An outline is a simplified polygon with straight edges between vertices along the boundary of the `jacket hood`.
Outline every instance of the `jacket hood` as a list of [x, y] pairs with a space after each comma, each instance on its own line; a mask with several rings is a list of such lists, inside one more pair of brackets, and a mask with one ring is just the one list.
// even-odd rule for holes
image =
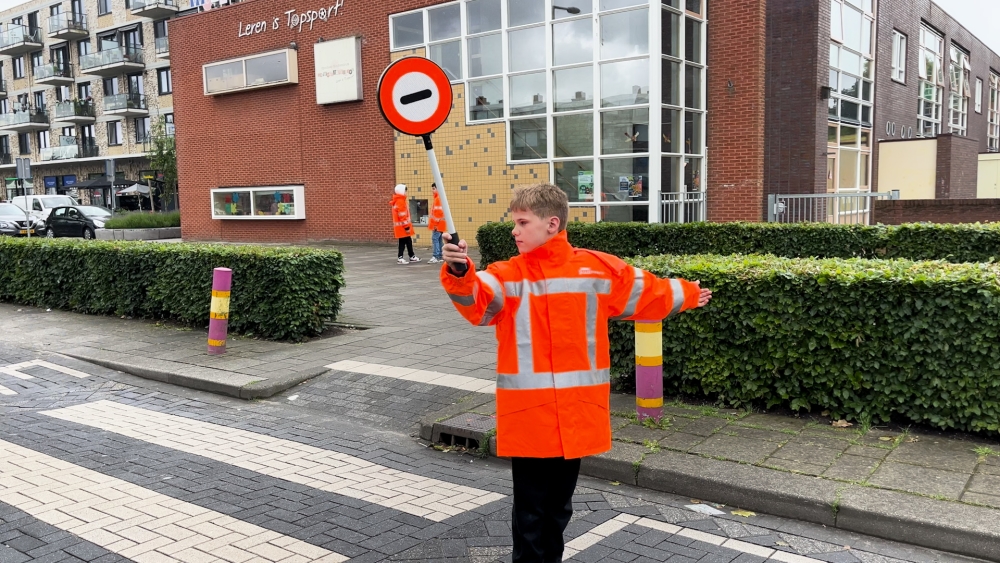
[[400, 195], [405, 195], [406, 189], [406, 185], [404, 184], [399, 184], [395, 186], [394, 190], [395, 194]]

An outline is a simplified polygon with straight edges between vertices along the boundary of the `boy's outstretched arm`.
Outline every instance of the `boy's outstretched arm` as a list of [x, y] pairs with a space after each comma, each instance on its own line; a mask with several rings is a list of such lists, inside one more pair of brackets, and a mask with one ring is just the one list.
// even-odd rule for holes
[[[492, 325], [499, 321], [506, 301], [502, 282], [494, 268], [490, 267], [485, 271], [476, 272], [474, 263], [466, 256], [467, 245], [462, 240], [459, 244], [445, 244], [442, 251], [447, 265], [441, 268], [440, 277], [442, 285], [458, 312], [471, 323], [478, 326]], [[467, 264], [468, 269], [461, 277], [455, 276], [447, 264], [463, 261]], [[443, 233], [444, 240], [450, 241], [450, 234]]]
[[711, 290], [701, 288], [698, 281], [692, 282], [681, 279], [662, 279], [649, 272], [628, 265], [622, 262], [620, 267], [614, 269], [615, 279], [612, 288], [612, 306], [611, 317], [616, 320], [656, 321], [683, 311], [704, 306], [710, 301], [712, 294]]

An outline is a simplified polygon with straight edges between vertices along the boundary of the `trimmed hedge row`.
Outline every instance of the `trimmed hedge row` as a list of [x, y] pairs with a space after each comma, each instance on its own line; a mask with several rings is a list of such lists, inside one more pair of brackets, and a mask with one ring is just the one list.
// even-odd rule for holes
[[[837, 225], [818, 223], [689, 223], [685, 224], [599, 223], [572, 222], [567, 225], [569, 240], [574, 246], [602, 251], [622, 257], [647, 256], [666, 254], [769, 254], [786, 257], [849, 258], [905, 258], [915, 260], [945, 260], [951, 262], [995, 262], [1000, 256], [1000, 224], [913, 224], [898, 226]], [[518, 253], [510, 232], [514, 224], [510, 222], [484, 224], [476, 234], [483, 265], [510, 258]]]
[[[1000, 265], [853, 259], [792, 259], [763, 256], [707, 256], [642, 257], [631, 262], [661, 276], [699, 280], [715, 294], [709, 306], [664, 321], [664, 357], [665, 393], [709, 396], [730, 404], [763, 404], [799, 410], [829, 410], [833, 416], [856, 420], [886, 421], [894, 417], [943, 428], [995, 432], [1000, 430]], [[611, 336], [613, 369], [617, 382], [634, 387], [634, 324], [614, 322]]]
[[322, 333], [326, 320], [335, 318], [341, 306], [340, 288], [344, 286], [342, 253], [334, 250], [225, 245], [23, 239], [0, 237], [0, 300], [28, 305], [65, 309], [83, 313], [170, 319], [194, 326], [208, 326], [213, 272], [215, 267], [227, 267], [233, 270], [229, 332], [270, 339], [298, 341]]
[[140, 229], [163, 228], [180, 227], [180, 211], [173, 211], [171, 212], [159, 212], [155, 213], [145, 212], [137, 212], [117, 215], [105, 222], [105, 228], [110, 229]]

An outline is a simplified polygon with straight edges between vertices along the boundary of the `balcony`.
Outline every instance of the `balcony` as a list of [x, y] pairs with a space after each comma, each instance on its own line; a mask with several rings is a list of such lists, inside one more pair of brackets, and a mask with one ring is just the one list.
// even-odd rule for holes
[[50, 128], [49, 117], [47, 112], [43, 109], [33, 109], [28, 111], [18, 111], [12, 113], [0, 114], [0, 130], [19, 132], [29, 132], [33, 131], [46, 130]]
[[132, 15], [154, 19], [160, 19], [173, 16], [180, 10], [179, 6], [175, 0], [132, 0], [131, 5], [131, 11]]
[[4, 80], [0, 80], [0, 100], [8, 98], [7, 97], [7, 82]]
[[55, 121], [85, 125], [94, 123], [96, 121], [95, 110], [93, 103], [85, 100], [71, 100], [69, 101], [59, 102], [55, 105], [54, 114]]
[[112, 77], [132, 72], [144, 70], [145, 66], [141, 45], [129, 45], [88, 54], [80, 57], [80, 68], [81, 74], [94, 75], [104, 77]]
[[43, 48], [40, 29], [30, 29], [21, 25], [8, 25], [7, 29], [0, 33], [0, 55], [12, 56], [16, 56], [33, 51], [39, 50]]
[[82, 158], [90, 158], [99, 156], [99, 151], [97, 146], [93, 139], [85, 139], [78, 143], [75, 137], [69, 137], [61, 136], [59, 146], [40, 149], [40, 157], [41, 161], [45, 161], [64, 160]]
[[148, 109], [145, 95], [125, 93], [108, 96], [104, 97], [104, 114], [126, 117], [143, 117], [148, 115]]
[[57, 63], [47, 63], [43, 65], [34, 67], [33, 72], [35, 83], [41, 85], [68, 85], [74, 83], [72, 64], [66, 63]]
[[155, 39], [155, 49], [157, 57], [167, 59], [169, 59], [169, 44], [168, 37], [160, 37]]
[[89, 36], [89, 30], [87, 24], [85, 15], [77, 13], [62, 13], [51, 16], [48, 20], [48, 38], [55, 39], [68, 40], [85, 38]]

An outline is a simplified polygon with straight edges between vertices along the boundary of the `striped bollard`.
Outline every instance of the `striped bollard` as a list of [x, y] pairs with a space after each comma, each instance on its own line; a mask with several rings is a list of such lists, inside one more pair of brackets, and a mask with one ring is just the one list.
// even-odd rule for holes
[[649, 322], [635, 321], [636, 379], [636, 407], [637, 415], [640, 420], [650, 417], [657, 421], [662, 417], [663, 395], [662, 344], [662, 322]]
[[226, 353], [226, 345], [232, 276], [232, 270], [228, 268], [215, 268], [213, 272], [213, 283], [208, 341], [208, 355], [220, 355]]

